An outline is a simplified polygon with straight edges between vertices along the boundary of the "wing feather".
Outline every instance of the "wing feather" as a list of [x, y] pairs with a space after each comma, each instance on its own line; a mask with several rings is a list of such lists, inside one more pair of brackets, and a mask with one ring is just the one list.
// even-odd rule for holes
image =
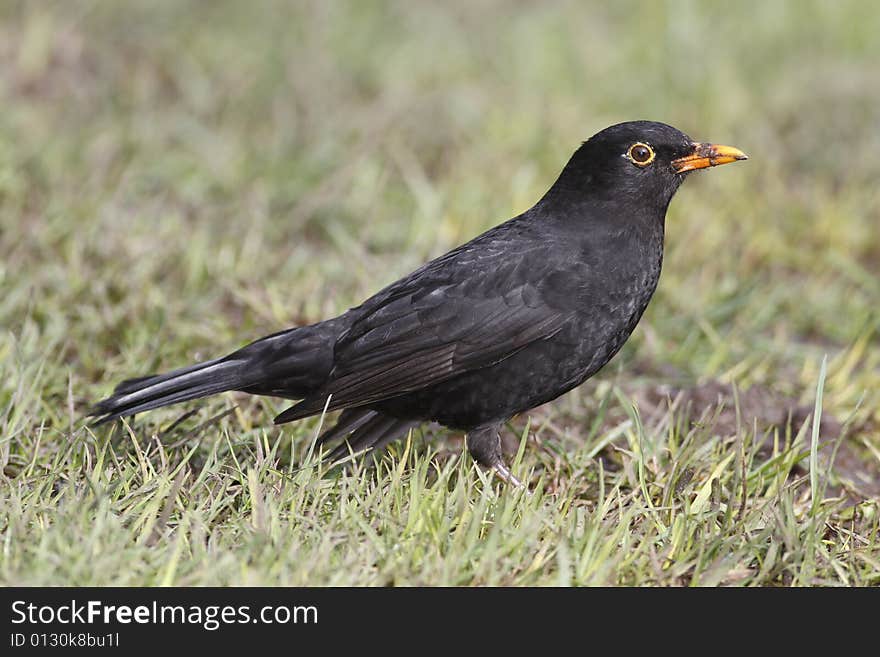
[[[572, 305], [557, 303], [560, 298], [573, 302], [570, 290], [544, 289], [545, 282], [553, 279], [554, 268], [550, 259], [529, 258], [532, 269], [525, 268], [522, 258], [511, 258], [508, 250], [496, 244], [457, 254], [461, 268], [449, 268], [453, 252], [383, 291], [354, 311], [359, 315], [337, 341], [334, 351], [334, 368], [323, 387], [277, 417], [277, 423], [305, 417], [323, 410], [330, 396], [329, 410], [365, 406], [431, 386], [465, 372], [488, 367], [509, 357], [536, 341], [551, 338], [575, 315]], [[577, 281], [578, 276], [569, 276], [564, 280]]]

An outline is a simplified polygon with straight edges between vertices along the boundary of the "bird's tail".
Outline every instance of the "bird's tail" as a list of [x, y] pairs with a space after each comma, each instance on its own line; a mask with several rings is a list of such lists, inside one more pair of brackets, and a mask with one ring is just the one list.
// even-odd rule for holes
[[289, 330], [261, 339], [225, 357], [156, 375], [126, 380], [118, 385], [111, 396], [95, 404], [88, 415], [97, 416], [96, 425], [126, 416], [227, 391], [237, 390], [257, 394], [267, 394], [297, 399], [305, 396], [324, 381], [332, 363], [332, 346], [336, 322], [332, 321]]
[[154, 409], [176, 403], [196, 399], [218, 393], [236, 389], [241, 387], [243, 362], [223, 358], [210, 361], [179, 369], [163, 374], [127, 380], [118, 385], [115, 389], [113, 395], [99, 402], [90, 410], [89, 415], [99, 416], [94, 424], [98, 425], [120, 417]]

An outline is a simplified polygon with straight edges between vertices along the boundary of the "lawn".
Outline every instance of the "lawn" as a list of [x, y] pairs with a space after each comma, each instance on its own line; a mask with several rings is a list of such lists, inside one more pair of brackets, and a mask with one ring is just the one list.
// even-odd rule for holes
[[[3, 3], [0, 23], [0, 585], [880, 585], [880, 26], [880, 7], [868, 2], [211, 2], [133, 2]], [[577, 144], [609, 124], [643, 118], [668, 122], [699, 139], [735, 145], [751, 160], [691, 176], [669, 208], [663, 277], [648, 312], [624, 349], [599, 375], [563, 398], [512, 420], [506, 434], [509, 463], [533, 494], [503, 485], [474, 466], [455, 433], [426, 425], [379, 457], [327, 472], [311, 449], [321, 418], [274, 427], [284, 401], [229, 393], [92, 430], [82, 415], [121, 380], [222, 355], [262, 335], [336, 315], [429, 259], [529, 207], [548, 188]]]

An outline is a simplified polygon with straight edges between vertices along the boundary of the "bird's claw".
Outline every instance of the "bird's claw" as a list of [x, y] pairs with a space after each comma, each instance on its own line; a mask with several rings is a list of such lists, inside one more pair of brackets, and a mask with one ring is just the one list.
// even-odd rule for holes
[[503, 463], [499, 462], [492, 466], [493, 472], [504, 482], [524, 491], [529, 494], [531, 493], [526, 485], [524, 484], [514, 475], [510, 471]]

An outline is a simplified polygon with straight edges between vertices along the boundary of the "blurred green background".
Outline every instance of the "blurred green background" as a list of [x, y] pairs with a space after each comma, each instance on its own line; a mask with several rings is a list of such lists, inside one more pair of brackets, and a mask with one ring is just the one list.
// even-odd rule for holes
[[[824, 407], [836, 438], [845, 425], [848, 492], [857, 499], [877, 495], [880, 443], [880, 6], [872, 2], [386, 2], [152, 2], [4, 2], [0, 8], [0, 404], [0, 459], [11, 482], [30, 464], [58, 459], [87, 404], [103, 396], [121, 379], [222, 354], [266, 333], [337, 314], [427, 260], [529, 207], [548, 188], [578, 143], [612, 123], [644, 118], [670, 123], [697, 139], [735, 145], [749, 154], [750, 161], [691, 177], [669, 208], [664, 274], [650, 309], [621, 355], [593, 382], [563, 401], [568, 436], [576, 441], [602, 385], [620, 385], [650, 418], [650, 401], [686, 392], [698, 407], [731, 400], [734, 385], [753, 401], [742, 421], [781, 425], [813, 404], [821, 360], [829, 357]], [[239, 423], [267, 426], [277, 402], [240, 397]], [[171, 408], [144, 420], [169, 422], [183, 411]], [[219, 411], [229, 402], [219, 398], [206, 404]]]

